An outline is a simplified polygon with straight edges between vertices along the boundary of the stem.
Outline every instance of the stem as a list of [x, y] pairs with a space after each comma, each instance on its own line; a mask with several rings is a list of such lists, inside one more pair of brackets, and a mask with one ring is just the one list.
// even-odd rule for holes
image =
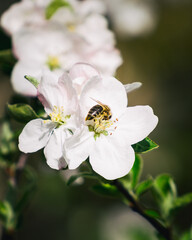
[[145, 214], [144, 209], [139, 203], [128, 191], [118, 180], [114, 180], [114, 181], [110, 183], [115, 186], [123, 196], [128, 200], [130, 204], [130, 208], [134, 211], [136, 212], [148, 221], [163, 237], [168, 240], [173, 240], [172, 235], [170, 228], [164, 226], [157, 220]]

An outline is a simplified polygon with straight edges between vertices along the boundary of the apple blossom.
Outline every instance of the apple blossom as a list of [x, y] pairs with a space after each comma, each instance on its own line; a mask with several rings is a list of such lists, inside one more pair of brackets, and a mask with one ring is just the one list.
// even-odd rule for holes
[[[157, 125], [158, 119], [153, 113], [152, 109], [148, 106], [127, 107], [127, 99], [125, 87], [117, 80], [112, 77], [105, 77], [101, 80], [99, 76], [92, 78], [86, 85], [82, 91], [80, 99], [80, 104], [82, 127], [78, 129], [70, 139], [66, 140], [65, 149], [65, 159], [68, 164], [69, 169], [75, 169], [88, 157], [93, 170], [108, 180], [119, 178], [125, 175], [129, 172], [133, 165], [135, 157], [134, 149], [130, 146], [144, 139], [155, 127]], [[100, 102], [108, 106], [112, 113], [112, 117], [108, 119], [102, 117], [102, 114], [95, 117], [91, 120], [85, 120], [91, 108], [97, 104], [95, 100]]]
[[56, 75], [46, 70], [37, 88], [38, 94], [38, 98], [42, 103], [47, 114], [49, 115], [50, 119], [46, 120], [40, 119], [36, 119], [29, 122], [24, 128], [22, 132], [19, 137], [19, 148], [22, 152], [29, 153], [37, 151], [42, 148], [44, 148], [44, 153], [47, 160], [47, 164], [51, 167], [55, 169], [59, 169], [66, 166], [66, 164], [63, 158], [63, 154], [64, 148], [63, 146], [66, 139], [71, 137], [75, 130], [78, 124], [77, 120], [78, 118], [78, 104], [76, 94], [68, 77], [64, 72], [63, 76], [58, 79]]
[[[93, 34], [89, 41], [75, 33], [70, 32], [58, 25], [50, 24], [45, 27], [33, 30], [28, 29], [24, 29], [13, 36], [13, 49], [15, 55], [19, 60], [13, 71], [11, 78], [12, 84], [15, 91], [21, 94], [35, 96], [36, 93], [31, 85], [31, 92], [30, 89], [30, 85], [26, 82], [22, 76], [26, 74], [36, 76], [45, 66], [56, 73], [60, 76], [64, 69], [68, 71], [74, 63], [81, 62], [89, 63], [95, 66], [102, 74], [107, 75], [114, 74], [117, 68], [122, 62], [120, 54], [114, 47], [114, 38], [110, 31], [104, 28], [102, 36], [100, 40], [96, 41], [96, 35]], [[25, 91], [24, 84], [28, 84], [27, 91]], [[97, 38], [100, 38], [99, 31]], [[103, 26], [106, 27], [105, 23]]]

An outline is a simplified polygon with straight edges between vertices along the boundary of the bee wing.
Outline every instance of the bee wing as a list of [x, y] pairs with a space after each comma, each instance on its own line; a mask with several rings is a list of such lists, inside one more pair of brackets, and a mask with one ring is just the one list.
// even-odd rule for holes
[[100, 105], [104, 107], [107, 106], [98, 100], [95, 100], [94, 98], [90, 97], [92, 100], [96, 102]]

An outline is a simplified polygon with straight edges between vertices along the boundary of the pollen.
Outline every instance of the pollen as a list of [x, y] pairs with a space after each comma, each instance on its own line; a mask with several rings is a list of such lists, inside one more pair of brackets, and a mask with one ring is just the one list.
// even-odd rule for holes
[[56, 56], [48, 56], [48, 59], [46, 63], [50, 69], [52, 71], [56, 69], [60, 68], [59, 58]]
[[76, 29], [76, 28], [75, 24], [67, 24], [67, 28], [70, 32], [74, 32]]
[[53, 112], [49, 114], [50, 117], [52, 122], [58, 123], [60, 125], [66, 124], [68, 118], [69, 120], [70, 116], [71, 115], [66, 115], [64, 114], [64, 110], [63, 106], [59, 107], [55, 106], [54, 105]]

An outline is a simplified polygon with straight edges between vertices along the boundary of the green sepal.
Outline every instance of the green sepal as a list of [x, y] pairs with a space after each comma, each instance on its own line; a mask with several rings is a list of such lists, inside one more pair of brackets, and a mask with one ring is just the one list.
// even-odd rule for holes
[[4, 50], [0, 51], [0, 70], [1, 70], [7, 74], [10, 74], [16, 62], [16, 60], [14, 56], [13, 55], [12, 51], [9, 48], [8, 50]]
[[136, 187], [135, 192], [138, 197], [140, 196], [150, 189], [153, 185], [153, 181], [152, 177], [149, 177], [149, 178], [139, 183]]
[[56, 12], [59, 8], [63, 7], [70, 8], [68, 9], [72, 10], [72, 6], [69, 4], [70, 3], [64, 0], [53, 0], [47, 7], [45, 11], [45, 15], [46, 19], [48, 19], [49, 20]]
[[35, 88], [38, 88], [39, 82], [39, 80], [34, 77], [29, 75], [25, 75], [24, 78], [28, 80], [29, 82], [35, 86]]
[[149, 138], [148, 137], [143, 140], [133, 145], [132, 146], [136, 154], [137, 153], [143, 153], [151, 151], [159, 147], [156, 143]]
[[103, 183], [99, 185], [95, 185], [92, 187], [92, 191], [93, 191], [98, 194], [101, 195], [112, 197], [121, 197], [121, 195], [115, 186], [112, 185], [108, 183]]
[[67, 184], [68, 186], [72, 184], [79, 178], [96, 178], [96, 175], [93, 173], [87, 172], [83, 172], [81, 173], [80, 173], [76, 175], [71, 176], [67, 182]]
[[9, 104], [7, 106], [8, 108], [8, 112], [11, 117], [12, 117], [16, 120], [20, 122], [25, 123], [29, 122], [31, 120], [38, 118], [38, 116], [35, 112], [31, 107], [32, 106], [30, 106], [26, 104], [15, 104], [11, 105]]

